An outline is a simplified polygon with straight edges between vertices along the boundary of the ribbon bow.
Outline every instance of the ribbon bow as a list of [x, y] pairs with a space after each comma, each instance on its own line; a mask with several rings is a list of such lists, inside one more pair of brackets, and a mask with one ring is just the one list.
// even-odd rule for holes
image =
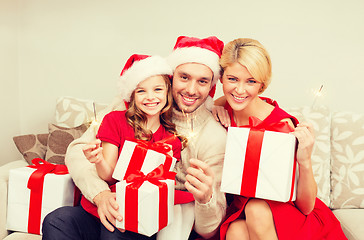
[[35, 191], [39, 191], [41, 187], [42, 188], [44, 187], [39, 184], [39, 180], [43, 182], [45, 174], [51, 173], [60, 175], [67, 174], [69, 173], [67, 167], [64, 165], [59, 165], [50, 163], [44, 160], [39, 158], [36, 158], [32, 160], [33, 165], [27, 167], [36, 169], [31, 175], [28, 182], [27, 186], [30, 190]]
[[249, 118], [249, 127], [250, 127], [255, 130], [259, 130], [263, 131], [266, 130], [278, 132], [288, 133], [293, 131], [293, 129], [286, 121], [282, 122], [277, 122], [269, 124], [265, 123], [257, 117], [252, 116], [250, 117]]
[[128, 175], [125, 179], [127, 183], [132, 183], [129, 187], [138, 189], [143, 183], [143, 182], [148, 181], [155, 185], [160, 185], [160, 180], [171, 179], [169, 180], [174, 180], [176, 173], [174, 172], [166, 172], [164, 167], [162, 163], [156, 168], [150, 172], [146, 175], [142, 172], [139, 170], [133, 173]]
[[144, 140], [130, 140], [135, 142], [140, 146], [149, 149], [150, 149], [163, 154], [167, 154], [168, 152], [172, 150], [171, 147], [164, 142], [160, 141], [152, 143]]
[[153, 150], [160, 153], [165, 155], [166, 157], [164, 164], [163, 163], [164, 168], [164, 172], [169, 172], [170, 169], [173, 161], [172, 162], [172, 157], [168, 154], [171, 150], [171, 147], [166, 144], [170, 141], [172, 141], [177, 137], [173, 135], [169, 137], [153, 143], [144, 140], [128, 139], [130, 141], [137, 143], [137, 144], [131, 157], [131, 159], [128, 167], [125, 173], [124, 180], [128, 176], [135, 173], [136, 172], [141, 169], [146, 155], [148, 150]]

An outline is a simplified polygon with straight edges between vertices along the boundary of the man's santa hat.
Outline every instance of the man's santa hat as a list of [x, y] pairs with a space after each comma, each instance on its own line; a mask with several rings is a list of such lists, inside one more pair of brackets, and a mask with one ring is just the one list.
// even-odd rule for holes
[[221, 69], [219, 64], [219, 60], [221, 56], [224, 45], [217, 37], [211, 36], [207, 38], [201, 39], [192, 37], [180, 36], [178, 38], [173, 51], [167, 58], [168, 63], [169, 63], [174, 71], [179, 65], [187, 63], [199, 63], [205, 65], [211, 69], [213, 73], [212, 89], [210, 91], [209, 95], [213, 98], [216, 88], [216, 84], [220, 76]]
[[130, 98], [132, 93], [136, 88], [139, 83], [148, 78], [157, 75], [173, 75], [172, 69], [165, 59], [159, 56], [151, 56], [147, 55], [133, 54], [127, 61], [120, 75], [118, 83], [118, 87], [122, 98], [126, 103], [130, 103]]

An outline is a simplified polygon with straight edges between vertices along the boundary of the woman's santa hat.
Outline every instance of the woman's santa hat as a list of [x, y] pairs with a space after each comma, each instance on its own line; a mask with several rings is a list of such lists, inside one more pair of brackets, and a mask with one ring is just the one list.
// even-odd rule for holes
[[134, 91], [139, 83], [148, 78], [157, 75], [173, 75], [172, 69], [165, 59], [159, 56], [151, 56], [147, 55], [133, 54], [127, 61], [120, 75], [120, 78], [118, 82], [118, 87], [122, 98], [125, 102], [129, 103], [132, 92]]
[[170, 65], [174, 71], [179, 65], [187, 63], [199, 63], [205, 65], [211, 69], [213, 73], [212, 89], [210, 91], [209, 95], [213, 98], [216, 88], [216, 84], [220, 76], [221, 69], [219, 64], [219, 60], [221, 56], [224, 45], [223, 42], [216, 37], [212, 36], [202, 39], [192, 37], [180, 36], [178, 38], [173, 51], [168, 57], [167, 60]]

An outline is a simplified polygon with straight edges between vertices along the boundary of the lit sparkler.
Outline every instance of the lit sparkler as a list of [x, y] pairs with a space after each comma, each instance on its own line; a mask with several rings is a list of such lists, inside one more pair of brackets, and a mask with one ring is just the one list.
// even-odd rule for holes
[[318, 97], [322, 96], [322, 92], [323, 86], [322, 84], [317, 92], [314, 92], [314, 96], [315, 94], [314, 98], [311, 108], [313, 108], [315, 104]]
[[95, 103], [96, 102], [93, 102], [93, 109], [94, 115], [94, 119], [91, 123], [91, 125], [98, 125], [99, 124], [97, 120], [96, 108]]
[[187, 126], [190, 126], [190, 128], [186, 136], [185, 137], [190, 140], [191, 139], [195, 137], [196, 135], [195, 131], [194, 133], [194, 128], [193, 123], [196, 118], [197, 117], [192, 115], [194, 114], [186, 113], [182, 110], [182, 114], [186, 117]]

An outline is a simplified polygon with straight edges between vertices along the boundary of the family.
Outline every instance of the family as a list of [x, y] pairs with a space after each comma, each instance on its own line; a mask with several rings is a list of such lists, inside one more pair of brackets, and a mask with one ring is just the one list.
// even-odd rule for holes
[[[44, 240], [82, 239], [86, 240], [107, 239], [277, 239], [289, 240], [296, 239], [346, 239], [339, 222], [328, 207], [316, 197], [317, 189], [312, 170], [311, 155], [314, 143], [314, 133], [311, 125], [307, 123], [298, 123], [298, 120], [281, 109], [275, 101], [260, 96], [269, 85], [271, 76], [271, 62], [268, 52], [259, 42], [253, 39], [243, 38], [236, 39], [224, 45], [217, 37], [198, 38], [182, 36], [177, 39], [174, 49], [168, 57], [141, 55], [135, 54], [130, 57], [123, 68], [119, 81], [120, 94], [109, 106], [98, 129], [90, 127], [83, 136], [70, 144], [66, 156], [66, 164], [75, 183], [82, 193], [82, 198], [79, 206], [59, 208], [45, 217], [42, 229]], [[299, 167], [299, 177], [297, 185], [297, 196], [295, 201], [283, 203], [274, 201], [226, 194], [220, 191], [227, 131], [226, 126], [249, 126], [252, 116], [266, 123], [287, 122], [298, 141], [296, 157]], [[174, 170], [176, 174], [174, 217], [173, 222], [151, 237], [114, 227], [117, 220], [121, 221], [124, 217], [119, 214], [115, 194], [115, 181], [112, 175], [125, 140], [130, 138], [155, 142], [167, 139], [173, 151], [172, 155], [178, 160]], [[218, 79], [222, 83], [224, 96], [212, 102]]]

